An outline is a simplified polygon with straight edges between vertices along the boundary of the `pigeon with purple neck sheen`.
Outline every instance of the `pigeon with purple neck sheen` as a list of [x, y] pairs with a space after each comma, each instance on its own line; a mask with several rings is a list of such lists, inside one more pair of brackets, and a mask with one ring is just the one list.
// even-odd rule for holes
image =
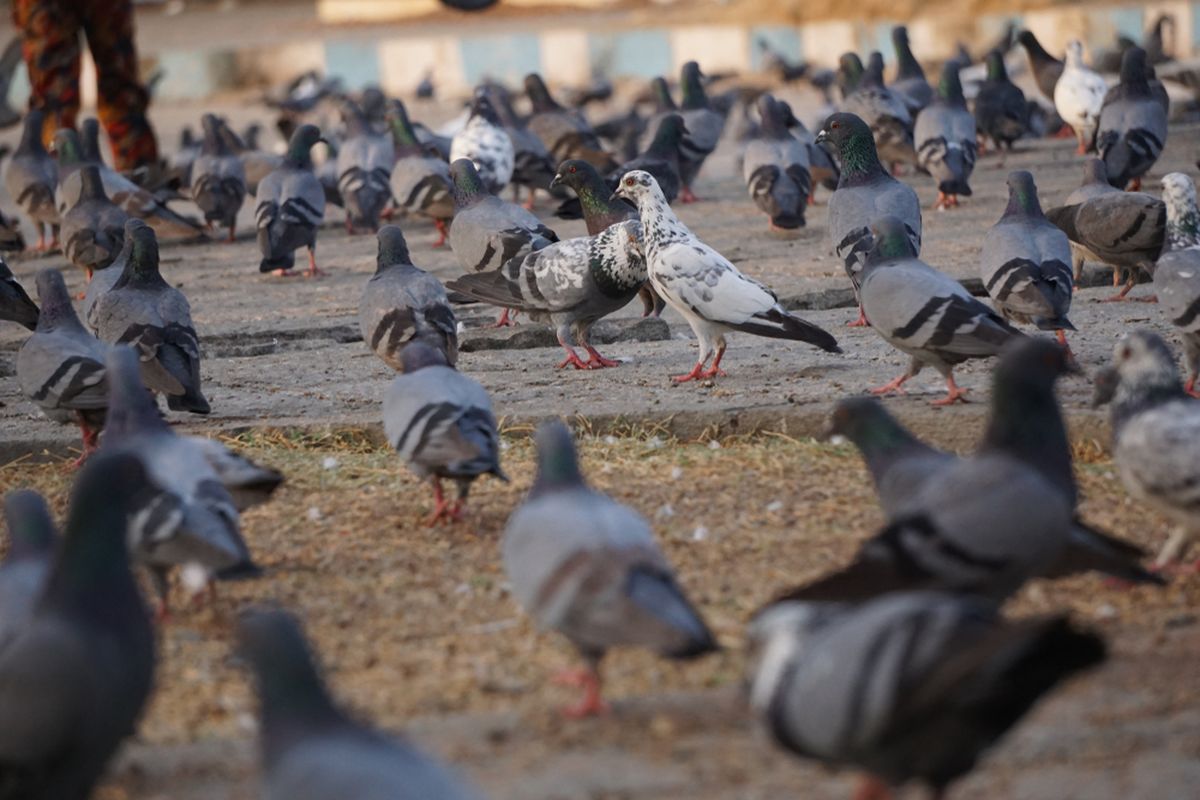
[[939, 82], [936, 97], [920, 111], [915, 121], [914, 134], [918, 165], [930, 174], [937, 185], [938, 197], [934, 209], [945, 209], [958, 206], [958, 195], [971, 196], [969, 181], [977, 157], [977, 129], [974, 117], [967, 108], [957, 70], [953, 65], [945, 65]]

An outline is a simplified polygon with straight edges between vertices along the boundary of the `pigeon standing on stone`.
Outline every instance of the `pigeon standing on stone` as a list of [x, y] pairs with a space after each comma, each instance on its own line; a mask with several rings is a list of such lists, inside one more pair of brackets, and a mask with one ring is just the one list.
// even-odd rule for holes
[[378, 230], [380, 215], [391, 199], [390, 178], [395, 161], [392, 136], [374, 130], [357, 104], [348, 99], [342, 102], [341, 112], [346, 131], [345, 137], [340, 143], [336, 159], [337, 188], [346, 212], [346, 224], [348, 232], [352, 233], [361, 228], [373, 231]]
[[659, 117], [652, 139], [644, 152], [623, 164], [606, 177], [611, 189], [615, 190], [625, 173], [635, 170], [641, 170], [650, 173], [658, 182], [668, 202], [673, 202], [679, 194], [681, 186], [681, 155], [684, 139], [688, 132], [682, 116], [673, 112]]
[[[419, 477], [431, 480], [436, 507], [427, 521], [429, 525], [461, 519], [471, 485], [481, 475], [490, 474], [508, 482], [499, 462], [500, 446], [499, 435], [489, 396], [480, 384], [450, 367], [440, 350], [417, 340], [407, 345], [401, 352], [403, 372], [391, 384], [384, 399], [383, 414], [385, 435], [389, 443]], [[442, 479], [454, 480], [458, 487], [458, 499], [453, 504], [444, 497], [441, 484]]]
[[260, 744], [265, 797], [274, 800], [345, 800], [349, 798], [387, 798], [391, 800], [480, 800], [480, 795], [450, 771], [402, 739], [393, 739], [356, 721], [337, 707], [321, 676], [311, 650], [296, 619], [281, 611], [255, 609], [242, 613], [237, 624], [237, 651], [254, 672], [260, 711]]
[[234, 242], [237, 216], [244, 202], [246, 194], [245, 172], [240, 159], [230, 151], [221, 135], [220, 127], [222, 123], [215, 115], [205, 114], [202, 121], [204, 133], [201, 150], [192, 165], [191, 191], [193, 200], [204, 214], [206, 222], [228, 228], [228, 242]]
[[[4, 183], [10, 197], [30, 220], [38, 232], [37, 251], [58, 248], [60, 214], [55, 203], [55, 191], [58, 180], [57, 166], [53, 157], [47, 152], [42, 139], [44, 112], [39, 109], [31, 109], [26, 116], [20, 141], [10, 160], [4, 176]], [[46, 235], [47, 227], [52, 235], [47, 246]]]
[[519, 188], [523, 186], [529, 191], [525, 207], [532, 208], [537, 190], [549, 190], [555, 171], [555, 166], [545, 145], [527, 127], [513, 109], [508, 93], [500, 87], [493, 85], [484, 90], [512, 143], [514, 163], [512, 178], [514, 200], [519, 200]]
[[5, 261], [0, 257], [0, 320], [6, 320], [18, 323], [30, 330], [35, 330], [38, 322], [39, 314], [38, 308], [15, 277]]
[[320, 131], [314, 125], [301, 125], [293, 134], [283, 163], [260, 181], [256, 194], [256, 208], [255, 212], [258, 243], [262, 255], [259, 270], [283, 276], [290, 275], [294, 264], [294, 250], [306, 246], [309, 256], [309, 278], [321, 274], [316, 264], [315, 253], [317, 231], [323, 220], [325, 207], [325, 193], [313, 170], [310, 150], [321, 138]]
[[889, 88], [900, 97], [914, 119], [919, 112], [933, 101], [935, 93], [927, 80], [923, 69], [913, 54], [910, 46], [907, 27], [901, 25], [892, 28], [891, 36], [896, 53], [897, 63], [897, 76]]
[[1057, 84], [1065, 68], [1064, 62], [1054, 57], [1045, 50], [1032, 32], [1024, 29], [1018, 35], [1017, 40], [1025, 48], [1034, 78], [1039, 90], [1047, 100], [1054, 102]]
[[0, 763], [4, 763], [4, 791], [12, 798], [87, 798], [122, 741], [133, 734], [152, 687], [155, 658], [154, 634], [138, 586], [130, 570], [126, 542], [127, 520], [145, 486], [146, 476], [133, 455], [99, 455], [81, 471], [73, 490], [64, 536], [43, 589], [26, 621], [3, 638], [0, 650]]
[[448, 164], [440, 158], [430, 154], [417, 138], [403, 104], [398, 100], [392, 100], [389, 105], [387, 118], [392, 134], [396, 157], [390, 180], [393, 202], [406, 213], [427, 217], [433, 221], [439, 233], [439, 240], [433, 245], [438, 248], [445, 243], [447, 232], [447, 221], [453, 218], [455, 212], [452, 183]]
[[957, 69], [950, 64], [944, 68], [939, 84], [936, 98], [919, 113], [915, 121], [914, 136], [918, 165], [932, 176], [938, 187], [938, 197], [934, 209], [945, 209], [958, 206], [958, 195], [971, 196], [969, 180], [975, 164], [977, 152], [977, 136], [974, 116], [968, 111]]
[[986, 57], [986, 80], [981, 84], [975, 97], [974, 114], [978, 131], [993, 143], [996, 149], [1012, 150], [1013, 143], [1025, 135], [1028, 129], [1028, 114], [1026, 97], [1020, 88], [1009, 79], [1003, 56], [997, 52], [991, 52]]
[[1067, 317], [1070, 308], [1073, 291], [1070, 242], [1062, 231], [1044, 217], [1038, 198], [1037, 189], [1031, 174], [1025, 171], [1013, 171], [1008, 178], [1009, 200], [1003, 216], [985, 235], [980, 256], [980, 277], [997, 310], [1010, 320], [1034, 325], [1040, 330], [1054, 331], [1062, 344], [1066, 346], [1065, 331], [1075, 329]]
[[450, 367], [455, 365], [458, 353], [457, 326], [454, 312], [448, 301], [445, 289], [435, 277], [413, 265], [401, 228], [388, 224], [379, 230], [376, 272], [366, 283], [359, 305], [359, 326], [365, 342], [391, 369], [402, 372], [401, 351], [410, 341], [419, 340], [441, 351]]
[[1113, 365], [1108, 376], [1098, 376], [1098, 385], [1115, 377], [1116, 386], [1112, 399], [1113, 457], [1120, 475], [1130, 494], [1171, 518], [1178, 526], [1158, 555], [1155, 565], [1161, 569], [1178, 563], [1200, 531], [1200, 457], [1195, 444], [1200, 438], [1200, 402], [1187, 394], [1181, 386], [1173, 355], [1164, 341], [1149, 331], [1135, 331], [1122, 338], [1115, 348]]
[[1155, 291], [1163, 313], [1179, 331], [1183, 339], [1185, 360], [1188, 370], [1185, 391], [1197, 397], [1196, 382], [1200, 372], [1200, 240], [1200, 212], [1197, 208], [1195, 185], [1184, 173], [1170, 173], [1162, 178], [1163, 196], [1167, 210], [1167, 229], [1164, 249], [1155, 266], [1153, 279]]
[[113, 344], [122, 343], [131, 345], [139, 356], [144, 381], [152, 391], [166, 395], [169, 409], [200, 414], [210, 414], [210, 406], [201, 389], [199, 341], [192, 322], [189, 303], [184, 295], [165, 281], [160, 273], [158, 243], [154, 231], [139, 220], [133, 219], [126, 222], [125, 237], [132, 239], [129, 258], [120, 277], [111, 290], [96, 301], [89, 318], [101, 340]]
[[912, 188], [888, 174], [880, 162], [869, 127], [862, 119], [852, 114], [840, 113], [829, 116], [816, 139], [817, 144], [829, 143], [836, 152], [841, 164], [841, 174], [838, 186], [828, 203], [828, 226], [832, 244], [837, 255], [841, 259], [859, 300], [860, 314], [852, 326], [866, 325], [860, 294], [861, 273], [868, 253], [873, 245], [870, 228], [873, 222], [883, 216], [892, 216], [902, 220], [914, 252], [919, 254], [922, 234], [922, 217], [919, 199]]
[[770, 227], [774, 230], [793, 230], [805, 225], [805, 212], [812, 189], [808, 152], [803, 144], [787, 129], [782, 107], [770, 94], [763, 94], [757, 103], [761, 124], [760, 134], [746, 145], [743, 161], [743, 175], [751, 198], [759, 209], [768, 215]]
[[913, 135], [913, 119], [908, 109], [899, 97], [884, 86], [881, 68], [864, 69], [856, 54], [848, 53], [842, 57], [843, 65], [852, 78], [857, 74], [858, 81], [854, 88], [843, 99], [839, 106], [839, 112], [857, 115], [869, 126], [880, 158], [893, 165], [904, 163], [915, 163], [916, 157]]
[[84, 270], [90, 281], [94, 272], [106, 268], [115, 260], [123, 245], [125, 223], [130, 217], [106, 196], [98, 169], [93, 165], [88, 165], [79, 170], [81, 185], [78, 201], [61, 216], [61, 232], [64, 254], [71, 263]]
[[[642, 226], [649, 277], [657, 293], [689, 323], [699, 343], [698, 359], [691, 372], [672, 378], [677, 383], [723, 375], [720, 364], [726, 348], [726, 333], [736, 331], [773, 338], [807, 342], [828, 352], [841, 352], [834, 337], [819, 327], [784, 310], [771, 290], [743, 274], [721, 254], [698, 239], [674, 214], [653, 177], [644, 171], [633, 171], [623, 178], [615, 194], [637, 204]], [[713, 358], [712, 367], [705, 369], [710, 354]]]
[[37, 285], [41, 311], [35, 332], [24, 342], [17, 356], [17, 377], [24, 395], [39, 407], [48, 418], [64, 424], [78, 424], [82, 433], [83, 452], [80, 462], [96, 448], [99, 432], [104, 427], [108, 396], [105, 361], [109, 347], [85, 330], [76, 314], [61, 273], [52, 269], [44, 269], [38, 272]]
[[1122, 60], [1119, 85], [1109, 94], [1100, 113], [1096, 141], [1096, 150], [1105, 164], [1110, 181], [1115, 188], [1123, 189], [1127, 186], [1136, 191], [1140, 189], [1141, 179], [1153, 166], [1161, 154], [1166, 141], [1168, 112], [1153, 95], [1146, 77], [1146, 53], [1140, 48], [1134, 47], [1126, 51]]
[[480, 178], [489, 192], [499, 195], [512, 179], [515, 161], [515, 152], [512, 139], [501, 123], [498, 113], [484, 92], [477, 91], [470, 108], [470, 114], [465, 125], [452, 139], [450, 157], [451, 162], [464, 158], [468, 159], [473, 163]]
[[0, 566], [0, 642], [6, 639], [25, 625], [45, 587], [59, 543], [59, 537], [45, 500], [33, 490], [24, 489], [10, 492], [4, 497], [4, 514], [8, 535], [8, 549]]
[[574, 158], [584, 160], [606, 174], [618, 165], [603, 148], [595, 132], [580, 114], [563, 108], [551, 95], [540, 75], [532, 73], [524, 78], [524, 87], [532, 105], [532, 113], [527, 122], [529, 130], [541, 140], [554, 163]]
[[1072, 40], [1067, 47], [1065, 66], [1054, 90], [1054, 102], [1057, 113], [1075, 132], [1078, 144], [1077, 154], [1083, 155], [1093, 148], [1104, 98], [1108, 90], [1104, 78], [1084, 64], [1082, 45], [1078, 40]]
[[750, 704], [779, 744], [795, 754], [833, 767], [852, 766], [866, 773], [855, 797], [882, 800], [909, 783], [925, 784], [934, 797], [946, 797], [946, 788], [967, 774], [982, 756], [1045, 695], [1072, 676], [1103, 663], [1107, 651], [1100, 636], [1074, 628], [1063, 615], [1007, 621], [980, 599], [935, 593], [888, 595], [859, 606], [779, 601], [758, 612], [751, 626]]
[[576, 647], [586, 665], [564, 679], [586, 690], [581, 702], [565, 710], [566, 715], [579, 717], [602, 713], [606, 708], [601, 695], [600, 663], [608, 649], [623, 646], [646, 647], [670, 659], [692, 659], [719, 649], [715, 637], [685, 595], [645, 520], [635, 511], [588, 487], [580, 470], [571, 433], [561, 421], [541, 425], [537, 432], [538, 472], [527, 499], [509, 517], [502, 543], [504, 565], [515, 599], [540, 627], [561, 633]]
[[954, 366], [967, 360], [995, 356], [1008, 341], [1021, 334], [988, 306], [976, 299], [957, 281], [920, 260], [912, 244], [908, 227], [896, 217], [883, 217], [872, 222], [871, 234], [874, 242], [861, 275], [860, 296], [866, 318], [874, 330], [890, 344], [911, 357], [910, 369], [890, 382], [871, 390], [875, 395], [902, 392], [902, 385], [927, 365], [934, 366], [946, 380], [947, 396], [934, 405], [948, 405], [965, 399], [963, 390], [955, 384], [952, 372]]

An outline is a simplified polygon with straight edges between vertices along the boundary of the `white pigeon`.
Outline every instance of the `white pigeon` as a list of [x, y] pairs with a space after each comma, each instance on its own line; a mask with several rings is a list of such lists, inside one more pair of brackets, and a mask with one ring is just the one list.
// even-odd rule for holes
[[[726, 346], [725, 333], [740, 331], [768, 337], [804, 341], [830, 352], [841, 352], [833, 336], [819, 327], [785, 311], [771, 290], [743, 274], [721, 254], [702, 242], [675, 216], [654, 177], [645, 171], [635, 170], [625, 174], [614, 193], [636, 204], [642, 224], [649, 279], [655, 291], [689, 323], [699, 342], [699, 357], [691, 372], [672, 378], [676, 383], [723, 375], [720, 365]], [[715, 353], [711, 368], [705, 369], [709, 356]]]
[[1108, 88], [1103, 76], [1084, 65], [1082, 44], [1077, 40], [1072, 40], [1067, 46], [1065, 66], [1054, 90], [1054, 104], [1059, 115], [1075, 132], [1078, 143], [1078, 154], [1084, 154], [1093, 147], [1100, 114]]

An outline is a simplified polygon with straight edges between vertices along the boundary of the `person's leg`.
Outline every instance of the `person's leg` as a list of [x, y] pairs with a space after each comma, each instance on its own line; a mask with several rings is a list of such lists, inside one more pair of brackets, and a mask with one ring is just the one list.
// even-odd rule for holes
[[156, 140], [146, 114], [149, 100], [148, 94], [139, 79], [134, 33], [132, 0], [70, 0], [82, 9], [83, 26], [96, 67], [98, 116], [111, 143], [115, 166], [119, 171], [158, 163], [158, 154]]
[[74, 127], [80, 104], [79, 82], [80, 74], [80, 24], [75, 0], [13, 0], [13, 19], [22, 36], [22, 53], [28, 70], [31, 87], [30, 108], [39, 108], [45, 112], [43, 139], [49, 145], [55, 130], [61, 127]]

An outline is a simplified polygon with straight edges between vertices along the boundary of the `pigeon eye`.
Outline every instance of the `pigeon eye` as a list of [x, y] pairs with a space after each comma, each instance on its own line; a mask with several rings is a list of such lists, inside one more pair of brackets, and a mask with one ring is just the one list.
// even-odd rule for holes
[[576, 172], [576, 168], [574, 166], [570, 167], [570, 173], [574, 173]]
[[834, 122], [830, 125], [831, 129], [837, 129], [841, 126], [839, 122]]
[[631, 186], [635, 185], [635, 180], [632, 178], [627, 178], [625, 182], [627, 186]]

